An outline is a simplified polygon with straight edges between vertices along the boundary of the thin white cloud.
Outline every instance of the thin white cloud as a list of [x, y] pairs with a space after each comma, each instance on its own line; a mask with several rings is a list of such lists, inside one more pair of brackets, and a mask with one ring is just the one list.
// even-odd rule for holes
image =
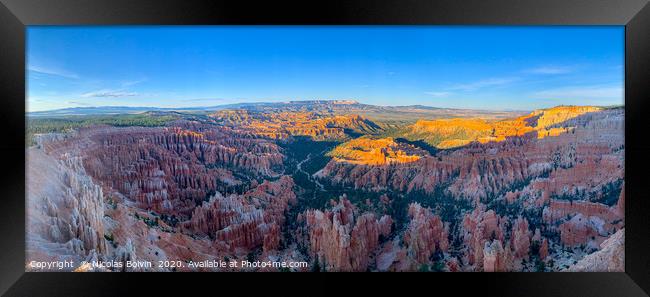
[[91, 106], [91, 104], [83, 102], [73, 101], [66, 101], [66, 104], [74, 105], [85, 106]]
[[105, 89], [107, 90], [101, 90], [85, 93], [80, 96], [84, 98], [103, 97], [114, 97], [112, 98], [121, 97], [125, 97], [138, 96], [139, 94], [135, 92], [131, 92], [120, 90], [111, 90]]
[[51, 75], [72, 79], [78, 79], [79, 77], [78, 75], [69, 71], [60, 69], [50, 68], [39, 66], [33, 65], [29, 65], [27, 69], [34, 72], [47, 75]]
[[528, 73], [539, 74], [546, 74], [550, 75], [555, 74], [564, 74], [569, 73], [574, 71], [574, 67], [562, 66], [544, 66], [535, 68], [524, 71]]
[[449, 92], [441, 91], [443, 92], [425, 92], [425, 94], [435, 98], [444, 98], [449, 96], [453, 93]]
[[500, 86], [509, 84], [519, 80], [519, 77], [505, 77], [501, 78], [489, 78], [476, 81], [468, 83], [457, 84], [452, 86], [448, 88], [448, 90], [461, 91], [472, 91], [483, 88], [490, 87]]
[[558, 88], [533, 93], [533, 97], [541, 99], [552, 99], [575, 100], [592, 100], [594, 99], [623, 100], [624, 96], [624, 91], [622, 86], [600, 85], [595, 85], [593, 86], [578, 86]]
[[227, 100], [223, 98], [193, 98], [189, 99], [184, 99], [179, 101], [190, 102], [199, 102], [203, 101], [212, 102], [221, 102]]
[[148, 80], [146, 79], [138, 79], [140, 80], [135, 80], [122, 82], [122, 87], [127, 87], [139, 84], [144, 82]]

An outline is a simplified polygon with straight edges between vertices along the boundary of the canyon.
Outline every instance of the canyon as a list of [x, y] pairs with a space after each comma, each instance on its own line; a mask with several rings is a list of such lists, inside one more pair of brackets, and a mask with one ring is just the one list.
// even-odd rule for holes
[[[69, 271], [557, 271], [623, 271], [625, 181], [624, 109], [587, 106], [559, 106], [525, 113], [435, 109], [422, 107], [374, 107], [349, 100], [335, 101], [322, 100], [246, 105], [195, 113], [152, 112], [141, 115], [153, 125], [92, 123], [66, 130], [59, 129], [33, 135], [32, 145], [27, 148], [27, 220], [26, 225], [27, 271], [40, 271], [27, 264], [32, 261], [72, 260], [79, 264]], [[307, 266], [287, 268], [179, 267], [92, 267], [87, 263], [102, 261], [121, 263], [132, 261], [281, 261], [306, 262]], [[27, 125], [39, 125], [38, 119]]]

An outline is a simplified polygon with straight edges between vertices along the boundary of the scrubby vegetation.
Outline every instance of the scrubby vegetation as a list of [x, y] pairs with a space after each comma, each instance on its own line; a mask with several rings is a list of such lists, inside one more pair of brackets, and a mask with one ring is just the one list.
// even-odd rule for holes
[[179, 116], [174, 114], [154, 114], [144, 113], [142, 114], [99, 115], [72, 116], [49, 118], [27, 118], [26, 145], [30, 146], [35, 144], [33, 138], [34, 134], [49, 133], [61, 133], [68, 132], [74, 129], [96, 125], [106, 125], [119, 127], [134, 126], [150, 127], [163, 126], [171, 121], [179, 119]]

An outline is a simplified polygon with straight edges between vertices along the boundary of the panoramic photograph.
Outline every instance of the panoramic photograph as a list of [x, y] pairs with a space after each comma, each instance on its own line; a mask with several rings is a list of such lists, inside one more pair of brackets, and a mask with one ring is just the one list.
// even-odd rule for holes
[[76, 272], [624, 272], [625, 254], [624, 26], [29, 26], [26, 32], [25, 170], [26, 174], [25, 271]]

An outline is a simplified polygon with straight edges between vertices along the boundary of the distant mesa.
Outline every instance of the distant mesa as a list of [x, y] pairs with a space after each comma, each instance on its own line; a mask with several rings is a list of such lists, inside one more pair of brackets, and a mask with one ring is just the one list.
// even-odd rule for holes
[[289, 101], [290, 104], [336, 104], [345, 105], [360, 104], [358, 101], [354, 100], [303, 100], [299, 101]]

